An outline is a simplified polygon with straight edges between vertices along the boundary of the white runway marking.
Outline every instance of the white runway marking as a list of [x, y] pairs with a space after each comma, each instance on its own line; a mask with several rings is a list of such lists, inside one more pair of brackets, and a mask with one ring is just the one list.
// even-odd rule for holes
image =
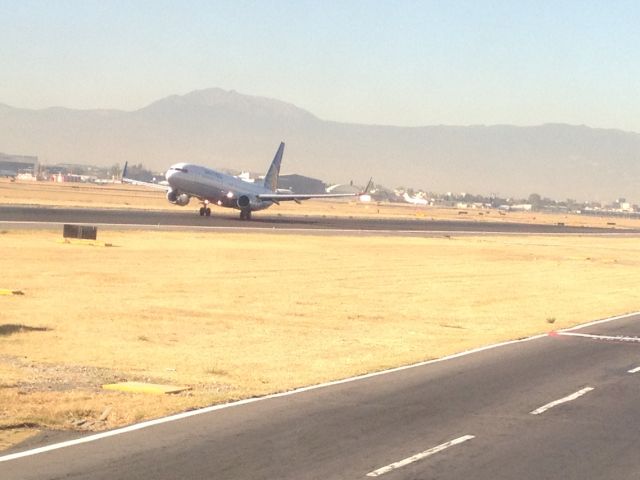
[[556, 406], [567, 402], [572, 401], [595, 389], [592, 387], [586, 387], [570, 395], [555, 401], [549, 403], [529, 413], [533, 415], [538, 415], [543, 413], [548, 410]]
[[[268, 227], [197, 225], [153, 224], [138, 224], [100, 223], [91, 222], [91, 224], [102, 228], [125, 229], [144, 229], [167, 230], [202, 231], [244, 232], [267, 233], [301, 233], [310, 234], [317, 233], [390, 235], [414, 235], [437, 236], [441, 235], [458, 236], [531, 236], [552, 237], [556, 236], [597, 237], [639, 237], [640, 233], [634, 232], [608, 232], [604, 233], [590, 232], [541, 232], [523, 231], [519, 232], [507, 231], [489, 231], [441, 230], [408, 230], [376, 229], [314, 228], [304, 227], [300, 228], [280, 227]], [[12, 226], [17, 225], [32, 226], [55, 227], [65, 224], [64, 222], [17, 221], [3, 220], [0, 224]], [[72, 225], [83, 225], [86, 223], [65, 222]]]
[[466, 435], [442, 444], [425, 451], [412, 456], [398, 462], [393, 463], [389, 465], [368, 473], [367, 476], [372, 477], [376, 477], [382, 475], [420, 460], [442, 451], [452, 446], [454, 446], [475, 438], [473, 435]]
[[[106, 438], [139, 430], [162, 424], [216, 411], [280, 397], [284, 397], [331, 386], [353, 382], [365, 379], [450, 360], [484, 351], [547, 337], [547, 333], [521, 339], [490, 345], [436, 359], [369, 374], [302, 388], [286, 392], [256, 398], [252, 398], [230, 403], [217, 405], [181, 413], [112, 430], [76, 439], [3, 456], [0, 456], [0, 463], [63, 448], [100, 440]], [[640, 314], [640, 311], [599, 320], [565, 330], [563, 332], [580, 329], [588, 326], [610, 322], [631, 317]]]
[[640, 372], [640, 367], [635, 368], [628, 371], [628, 373], [632, 373], [632, 374]]
[[602, 335], [588, 334], [568, 332], [558, 332], [558, 335], [566, 336], [570, 336], [581, 337], [599, 340], [623, 342], [640, 343], [640, 337], [628, 336], [614, 336]]

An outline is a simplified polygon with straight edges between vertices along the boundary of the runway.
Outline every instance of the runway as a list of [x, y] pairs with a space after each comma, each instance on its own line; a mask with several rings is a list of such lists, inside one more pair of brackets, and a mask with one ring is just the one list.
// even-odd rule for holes
[[47, 227], [67, 223], [73, 223], [124, 228], [159, 229], [209, 229], [233, 231], [242, 230], [269, 230], [273, 232], [332, 232], [371, 233], [392, 234], [396, 233], [425, 235], [432, 234], [602, 234], [606, 235], [639, 234], [640, 230], [549, 225], [502, 222], [447, 221], [418, 218], [414, 219], [406, 218], [390, 219], [306, 216], [302, 217], [289, 217], [264, 213], [256, 214], [251, 221], [242, 221], [234, 217], [222, 216], [202, 217], [186, 211], [157, 211], [126, 209], [67, 208], [57, 207], [0, 205], [0, 226], [30, 228]]
[[636, 478], [640, 469], [637, 445], [640, 420], [637, 404], [640, 393], [640, 315], [635, 314], [551, 335], [545, 335], [382, 374], [201, 413], [85, 443], [17, 459], [0, 458], [0, 476], [3, 480], [67, 478], [189, 479], [361, 479], [377, 477], [392, 479], [541, 479]]

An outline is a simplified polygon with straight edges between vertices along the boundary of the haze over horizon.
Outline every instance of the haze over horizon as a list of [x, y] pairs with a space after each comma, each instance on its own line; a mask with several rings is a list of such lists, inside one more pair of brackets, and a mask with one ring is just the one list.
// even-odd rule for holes
[[325, 121], [291, 103], [214, 88], [161, 98], [144, 108], [133, 111], [64, 109], [30, 110], [0, 106], [0, 146], [8, 152], [35, 153], [44, 164], [77, 163], [107, 166], [128, 161], [163, 171], [178, 160], [215, 167], [235, 168], [263, 172], [281, 139], [288, 143], [282, 171], [312, 176], [335, 184], [374, 176], [377, 182], [387, 186], [408, 186], [440, 192], [452, 191], [525, 197], [532, 192], [558, 199], [570, 198], [603, 201], [623, 197], [637, 201], [640, 182], [640, 134], [612, 129], [601, 129], [563, 124], [547, 124], [533, 127], [501, 126], [445, 126], [399, 127]]
[[178, 4], [167, 0], [130, 2], [116, 0], [108, 2], [71, 0], [52, 2], [0, 0], [3, 16], [2, 78], [0, 82], [0, 102], [17, 108], [38, 109], [59, 106], [74, 109], [115, 109], [129, 111], [141, 109], [160, 98], [215, 86], [250, 95], [285, 100], [326, 120], [357, 124], [407, 126], [450, 125], [536, 125], [559, 123], [640, 132], [640, 95], [635, 85], [639, 77], [640, 3], [628, 1], [507, 2], [495, 1], [410, 2], [269, 1], [249, 4], [227, 1], [209, 2], [193, 0]]

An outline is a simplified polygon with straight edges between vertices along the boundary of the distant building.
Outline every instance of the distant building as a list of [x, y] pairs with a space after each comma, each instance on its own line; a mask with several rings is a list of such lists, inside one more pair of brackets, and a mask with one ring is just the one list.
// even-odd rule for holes
[[321, 181], [316, 179], [295, 174], [289, 175], [280, 175], [278, 181], [278, 188], [292, 191], [294, 193], [298, 193], [321, 194], [325, 193], [325, 184]]
[[4, 175], [18, 176], [19, 175], [36, 177], [38, 166], [38, 157], [34, 156], [16, 155], [0, 153], [0, 171], [2, 171]]
[[510, 206], [509, 210], [514, 211], [532, 211], [532, 205], [530, 204], [516, 204]]
[[242, 171], [238, 176], [237, 174], [237, 178], [249, 183], [255, 183], [255, 178], [252, 178], [250, 172]]
[[91, 181], [83, 176], [79, 175], [58, 173], [50, 176], [50, 180], [54, 182], [61, 183], [70, 183], [68, 182], [75, 183]]

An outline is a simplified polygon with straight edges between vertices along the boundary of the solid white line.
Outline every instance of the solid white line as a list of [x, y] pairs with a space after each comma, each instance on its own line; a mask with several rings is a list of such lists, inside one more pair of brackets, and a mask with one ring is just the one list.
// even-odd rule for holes
[[[421, 234], [429, 236], [434, 235], [467, 236], [531, 236], [552, 237], [563, 236], [610, 237], [639, 237], [640, 233], [632, 232], [609, 233], [569, 232], [532, 232], [528, 231], [518, 232], [483, 231], [445, 230], [409, 230], [375, 229], [343, 229], [321, 228], [293, 228], [265, 227], [186, 225], [166, 224], [129, 224], [107, 223], [91, 223], [93, 225], [105, 228], [111, 227], [116, 228], [150, 228], [162, 230], [166, 229], [189, 230], [198, 230], [256, 232], [271, 233], [319, 233], [332, 232], [337, 233], [401, 235], [406, 234], [417, 235]], [[14, 221], [6, 220], [0, 222], [0, 224], [57, 226], [65, 224], [63, 222]], [[81, 225], [85, 223], [67, 222], [65, 223], [73, 225]]]
[[558, 335], [566, 336], [570, 336], [581, 337], [599, 340], [605, 340], [623, 342], [640, 342], [640, 337], [622, 336], [614, 336], [602, 335], [588, 334], [568, 332], [558, 332]]
[[367, 476], [372, 477], [376, 477], [387, 473], [410, 464], [444, 450], [452, 446], [457, 445], [472, 439], [476, 437], [472, 435], [467, 435], [442, 444], [425, 451], [412, 456], [398, 462], [393, 463], [389, 465], [368, 473]]
[[633, 369], [632, 369], [627, 372], [629, 373], [636, 373], [640, 372], [640, 367], [638, 367]]
[[[288, 396], [323, 388], [362, 380], [450, 360], [485, 351], [547, 337], [547, 333], [521, 339], [485, 346], [436, 359], [373, 373], [301, 388], [290, 391], [213, 406], [186, 412], [140, 423], [117, 429], [88, 436], [77, 439], [3, 456], [0, 456], [0, 462], [8, 461], [24, 457], [38, 454], [58, 449], [91, 442], [110, 437], [190, 417], [270, 399]], [[629, 317], [640, 314], [640, 311], [626, 314], [585, 324], [590, 325], [612, 321]], [[581, 328], [580, 326], [572, 329]]]
[[533, 415], [538, 415], [543, 413], [548, 410], [556, 406], [576, 399], [593, 390], [593, 387], [585, 387], [577, 392], [565, 397], [555, 401], [549, 403], [529, 413]]
[[[197, 225], [155, 224], [135, 224], [101, 223], [91, 223], [100, 228], [122, 229], [144, 229], [167, 230], [242, 232], [265, 233], [287, 233], [291, 234], [300, 233], [308, 234], [313, 233], [321, 234], [328, 233], [345, 234], [402, 235], [423, 235], [432, 236], [437, 235], [474, 236], [507, 235], [517, 235], [517, 232], [495, 232], [444, 230], [404, 230], [382, 229], [358, 229], [314, 228], [264, 227]], [[40, 225], [48, 227], [57, 227], [64, 224], [65, 222], [11, 221], [0, 221], [0, 225], [4, 224], [11, 225]], [[72, 225], [83, 225], [83, 223], [67, 222], [66, 223]], [[525, 232], [520, 235], [527, 235]]]
[[[313, 228], [303, 227], [299, 228], [281, 227], [224, 226], [206, 225], [149, 224], [109, 223], [95, 223], [91, 225], [106, 228], [110, 227], [115, 229], [122, 228], [128, 229], [143, 228], [166, 230], [189, 230], [234, 231], [264, 233], [325, 233], [329, 232], [336, 233], [350, 233], [391, 234], [395, 235], [408, 234], [449, 235], [484, 236], [497, 235], [495, 236], [506, 235], [514, 236], [521, 235], [530, 235], [526, 232], [494, 232], [451, 230], [404, 230], [382, 229], [361, 229]], [[56, 227], [65, 224], [65, 222], [16, 221], [15, 221], [0, 221], [0, 224], [37, 225]], [[71, 225], [82, 225], [84, 223], [66, 222]]]

